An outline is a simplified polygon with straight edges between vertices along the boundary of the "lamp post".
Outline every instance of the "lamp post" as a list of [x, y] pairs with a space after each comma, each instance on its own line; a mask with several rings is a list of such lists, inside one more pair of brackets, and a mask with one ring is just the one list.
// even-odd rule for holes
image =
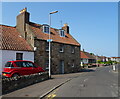
[[57, 13], [59, 11], [53, 11], [55, 12], [50, 12], [49, 15], [49, 41], [48, 39], [49, 45], [49, 78], [51, 78], [51, 42], [52, 40], [50, 35], [51, 33], [50, 34], [51, 24], [51, 14]]

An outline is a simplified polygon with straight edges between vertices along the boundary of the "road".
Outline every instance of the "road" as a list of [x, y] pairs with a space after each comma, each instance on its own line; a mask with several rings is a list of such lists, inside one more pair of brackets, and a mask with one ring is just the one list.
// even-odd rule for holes
[[74, 78], [70, 81], [66, 83], [60, 87], [58, 88], [48, 95], [47, 94], [47, 98], [50, 97], [79, 97], [118, 97], [118, 74], [117, 72], [113, 72], [112, 70], [112, 66], [107, 66], [103, 67], [99, 67], [95, 69], [97, 70], [88, 72], [82, 74], [76, 78]]

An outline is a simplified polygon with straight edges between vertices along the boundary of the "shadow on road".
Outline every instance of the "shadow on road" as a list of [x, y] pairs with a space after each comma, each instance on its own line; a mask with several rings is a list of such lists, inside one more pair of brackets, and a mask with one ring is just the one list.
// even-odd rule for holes
[[95, 70], [91, 69], [81, 69], [80, 72], [95, 72]]

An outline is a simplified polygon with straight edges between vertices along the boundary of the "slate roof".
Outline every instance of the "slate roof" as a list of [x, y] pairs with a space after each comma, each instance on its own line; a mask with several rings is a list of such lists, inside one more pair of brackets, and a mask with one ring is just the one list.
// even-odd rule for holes
[[1, 46], [0, 44], [0, 49], [5, 50], [9, 50], [24, 51], [33, 51], [33, 50], [29, 44], [27, 43], [25, 39], [21, 37], [19, 33], [17, 31], [15, 27], [8, 26], [4, 25], [0, 25], [0, 30], [1, 30], [0, 34], [0, 38], [1, 38], [0, 42]]
[[[53, 41], [54, 42], [62, 43], [66, 44], [77, 45], [75, 46], [80, 46], [80, 45], [70, 34], [66, 33], [65, 32], [65, 37], [60, 37], [58, 29], [52, 28], [51, 29], [51, 38]], [[49, 35], [50, 34], [44, 33], [43, 33], [42, 29], [42, 25], [30, 22], [29, 24], [32, 30], [37, 38], [37, 39], [46, 40], [48, 39]]]
[[90, 59], [95, 59], [95, 57], [93, 57], [90, 53], [82, 51], [80, 51], [81, 57], [81, 58]]

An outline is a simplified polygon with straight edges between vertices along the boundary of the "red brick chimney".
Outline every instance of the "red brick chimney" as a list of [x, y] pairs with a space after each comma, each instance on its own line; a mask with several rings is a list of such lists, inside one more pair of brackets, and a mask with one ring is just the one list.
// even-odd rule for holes
[[69, 28], [68, 24], [64, 24], [64, 26], [62, 28], [65, 32], [66, 33], [70, 34], [69, 33]]

